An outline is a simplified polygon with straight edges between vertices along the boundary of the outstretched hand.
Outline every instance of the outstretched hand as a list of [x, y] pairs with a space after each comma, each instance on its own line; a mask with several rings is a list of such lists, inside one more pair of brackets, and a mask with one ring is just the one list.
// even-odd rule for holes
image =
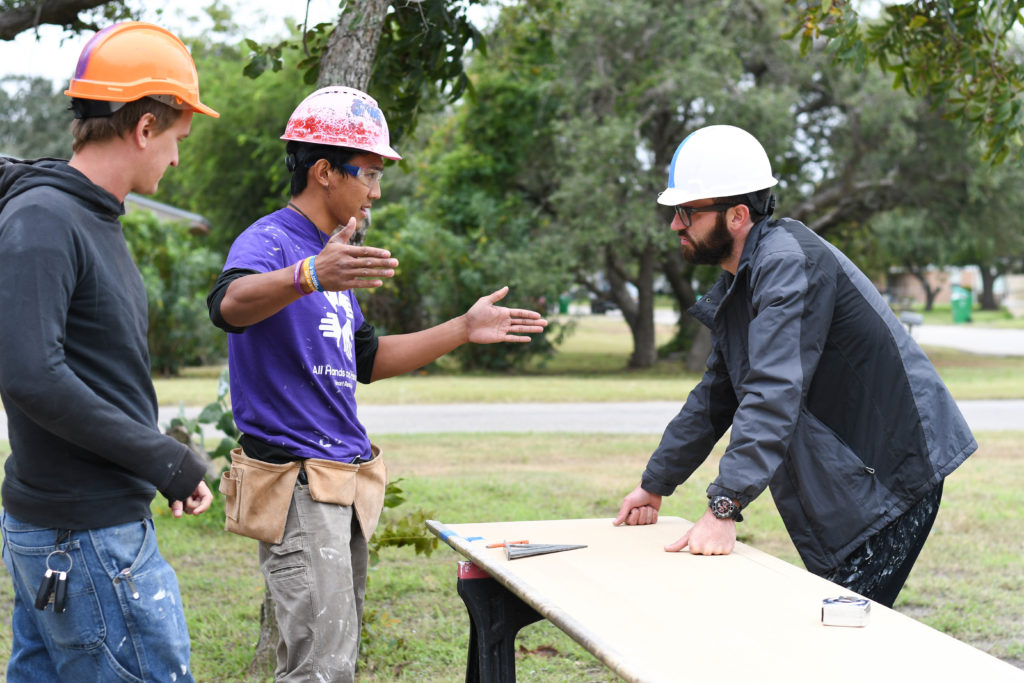
[[333, 234], [316, 259], [315, 266], [318, 280], [324, 289], [329, 291], [381, 287], [384, 279], [393, 277], [399, 260], [392, 258], [389, 250], [366, 246], [353, 246], [349, 242], [357, 227], [356, 218], [351, 218], [344, 228]]
[[503, 342], [529, 342], [531, 337], [523, 335], [542, 333], [548, 322], [536, 312], [524, 309], [512, 309], [493, 305], [507, 295], [509, 288], [506, 286], [477, 300], [464, 316], [468, 331], [468, 340], [473, 343], [484, 344]]

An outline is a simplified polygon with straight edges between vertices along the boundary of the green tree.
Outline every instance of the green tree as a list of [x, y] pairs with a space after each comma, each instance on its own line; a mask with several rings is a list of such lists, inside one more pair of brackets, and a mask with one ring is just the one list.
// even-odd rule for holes
[[[542, 300], [554, 300], [572, 281], [570, 271], [551, 244], [551, 225], [556, 213], [546, 202], [551, 187], [557, 182], [552, 175], [552, 161], [545, 150], [553, 148], [553, 119], [559, 106], [542, 81], [504, 72], [501, 61], [481, 60], [475, 75], [475, 95], [437, 126], [415, 168], [420, 182], [420, 209], [436, 230], [456, 235], [466, 252], [456, 271], [437, 263], [435, 280], [448, 282], [448, 296], [437, 301], [436, 315], [442, 318], [461, 313], [482, 293], [509, 283], [515, 302], [539, 305]], [[499, 348], [465, 347], [457, 355], [467, 366], [505, 369], [519, 365], [535, 354], [547, 352], [557, 331], [554, 327], [527, 345], [503, 345]], [[533, 45], [529, 69], [542, 70], [549, 57], [542, 40]]]
[[[446, 164], [460, 171], [455, 182], [446, 182], [446, 170], [431, 169], [432, 205], [454, 230], [464, 224], [502, 245], [503, 226], [515, 223], [515, 211], [531, 219], [514, 235], [537, 263], [585, 288], [605, 282], [634, 334], [633, 367], [649, 367], [654, 361], [653, 291], [655, 276], [663, 271], [683, 307], [694, 302], [694, 269], [682, 262], [677, 243], [668, 227], [670, 214], [654, 202], [675, 148], [688, 132], [707, 123], [726, 121], [752, 129], [778, 158], [788, 149], [795, 128], [791, 112], [798, 104], [799, 91], [785, 80], [809, 79], [810, 66], [790, 47], [778, 42], [764, 26], [772, 24], [772, 15], [738, 12], [729, 7], [658, 0], [616, 2], [534, 1], [505, 7], [488, 39], [489, 53], [474, 69], [477, 98], [465, 101], [456, 117], [467, 121], [440, 142]], [[489, 183], [506, 203], [468, 201], [473, 192]], [[796, 164], [787, 176], [798, 179], [805, 170]], [[513, 94], [503, 99], [491, 91], [498, 87]], [[486, 211], [493, 207], [499, 215], [493, 218]]]
[[122, 222], [126, 239], [145, 283], [148, 300], [148, 342], [152, 369], [157, 374], [174, 375], [184, 365], [214, 362], [226, 356], [226, 345], [222, 334], [208, 323], [205, 297], [222, 265], [221, 255], [199, 243], [184, 224], [160, 221], [149, 212], [142, 211], [123, 216]]
[[1017, 0], [982, 2], [978, 0], [916, 0], [884, 6], [879, 17], [863, 19], [851, 0], [787, 0], [793, 10], [790, 36], [800, 35], [803, 53], [812, 51], [815, 38], [824, 37], [836, 59], [859, 72], [871, 61], [893, 75], [894, 85], [913, 95], [926, 97], [937, 106], [942, 103], [946, 115], [963, 123], [984, 143], [987, 157], [998, 162], [1020, 143], [1024, 120], [1019, 93], [1024, 85], [1024, 66], [1020, 61], [1019, 29], [1024, 3]]
[[245, 77], [242, 71], [248, 59], [247, 51], [219, 32], [188, 40], [202, 80], [203, 101], [222, 114], [218, 120], [195, 119], [189, 139], [182, 144], [181, 163], [165, 175], [156, 199], [202, 214], [210, 221], [210, 246], [225, 253], [236, 235], [262, 215], [282, 206], [286, 200], [289, 176], [284, 163], [284, 143], [280, 138], [291, 111], [310, 91], [292, 72], [272, 72], [257, 80]]
[[9, 76], [0, 79], [0, 152], [23, 158], [36, 158], [45, 157], [68, 158], [71, 152], [70, 118], [67, 111], [67, 98], [46, 79], [34, 77]]
[[[936, 234], [942, 234], [942, 226], [934, 224], [928, 211], [917, 209], [897, 209], [877, 215], [873, 222], [872, 233], [877, 239], [879, 246], [888, 257], [888, 265], [897, 267], [917, 280], [925, 294], [925, 310], [932, 310], [936, 296], [941, 285], [933, 282], [928, 276], [935, 266], [950, 261], [951, 246], [942, 239], [936, 239]], [[956, 217], [947, 217], [947, 227], [956, 221]]]
[[[816, 38], [825, 37], [835, 57], [859, 73], [871, 62], [892, 73], [896, 85], [909, 93], [952, 105], [946, 113], [965, 123], [986, 146], [988, 158], [1000, 160], [1020, 141], [1024, 117], [1018, 95], [1024, 79], [1016, 36], [1024, 7], [1023, 0], [917, 0], [885, 6], [879, 18], [862, 19], [853, 0], [786, 0], [790, 10], [783, 24], [790, 27], [787, 37], [800, 36], [803, 53], [812, 51]], [[358, 62], [417, 73], [422, 65], [451, 69], [454, 91], [466, 85], [461, 65], [462, 52], [476, 30], [462, 20], [466, 3], [432, 0], [417, 2], [367, 0], [360, 3], [344, 3], [337, 28], [327, 25], [315, 28], [314, 42], [329, 55], [337, 55], [353, 44], [360, 46]], [[76, 31], [139, 13], [135, 3], [124, 0], [0, 0], [0, 39], [8, 40], [38, 24], [57, 24]], [[396, 25], [429, 20], [430, 27], [417, 43], [416, 32], [407, 32], [412, 50], [406, 54], [420, 59], [373, 59], [389, 12]], [[735, 4], [736, 15], [764, 15], [767, 3]], [[409, 88], [403, 111], [413, 112], [424, 89]], [[259, 62], [269, 66], [276, 57], [273, 46], [259, 49]], [[347, 67], [331, 67], [331, 78]], [[442, 33], [454, 39], [435, 40]], [[442, 16], [440, 23], [430, 20], [430, 16]], [[331, 62], [314, 57], [313, 62]], [[388, 106], [391, 100], [379, 97]]]
[[[784, 3], [761, 3], [758, 7], [638, 0], [618, 3], [570, 0], [534, 0], [505, 7], [488, 39], [489, 53], [472, 68], [477, 97], [465, 100], [428, 148], [429, 167], [422, 172], [426, 208], [445, 229], [474, 238], [472, 244], [500, 245], [509, 254], [518, 250], [586, 288], [606, 283], [634, 333], [634, 351], [629, 364], [642, 368], [654, 362], [653, 285], [656, 274], [665, 276], [682, 310], [695, 301], [694, 288], [713, 273], [685, 265], [668, 225], [671, 215], [655, 203], [676, 145], [692, 130], [711, 123], [730, 123], [751, 130], [765, 145], [780, 179], [778, 215], [796, 216], [822, 234], [856, 248], [854, 255], [880, 274], [890, 262], [868, 237], [874, 215], [899, 207], [911, 208], [964, 196], [967, 159], [950, 151], [967, 147], [967, 134], [928, 109], [928, 103], [893, 90], [880, 70], [851, 71], [838, 68], [820, 50], [801, 57], [796, 45], [776, 41], [773, 30], [783, 19]], [[686, 315], [674, 346], [686, 349], [694, 330]], [[474, 251], [473, 263], [487, 262]]]
[[[958, 249], [951, 262], [956, 265], [977, 265], [981, 273], [983, 286], [978, 299], [983, 310], [997, 310], [999, 306], [995, 296], [994, 285], [998, 276], [1024, 272], [1024, 199], [1019, 191], [1024, 181], [1024, 170], [1019, 165], [1007, 163], [994, 167], [978, 163], [968, 181], [967, 201], [959, 215]], [[942, 211], [940, 205], [935, 207], [935, 211]]]
[[307, 84], [319, 86], [342, 85], [358, 88], [371, 94], [387, 114], [393, 144], [414, 130], [419, 112], [437, 100], [456, 101], [471, 85], [465, 70], [465, 56], [470, 48], [483, 49], [483, 37], [467, 15], [470, 5], [483, 4], [484, 0], [364, 0], [357, 3], [342, 3], [337, 23], [303, 27], [301, 34], [267, 46], [248, 40], [252, 52], [245, 72], [253, 78], [270, 71], [299, 69]]

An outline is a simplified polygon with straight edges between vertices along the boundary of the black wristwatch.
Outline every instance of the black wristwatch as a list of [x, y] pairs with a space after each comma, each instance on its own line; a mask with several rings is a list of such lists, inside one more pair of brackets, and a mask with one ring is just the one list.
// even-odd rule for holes
[[716, 518], [721, 519], [732, 519], [738, 522], [742, 521], [742, 517], [740, 504], [735, 500], [728, 497], [719, 495], [709, 499], [709, 509]]

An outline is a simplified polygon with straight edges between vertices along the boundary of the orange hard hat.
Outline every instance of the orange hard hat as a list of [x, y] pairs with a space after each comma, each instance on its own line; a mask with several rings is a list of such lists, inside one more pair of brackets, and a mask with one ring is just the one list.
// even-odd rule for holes
[[285, 133], [280, 139], [316, 144], [346, 147], [378, 154], [387, 159], [398, 160], [402, 157], [390, 147], [389, 132], [385, 118], [376, 101], [364, 92], [356, 89], [337, 86], [329, 86], [315, 91], [303, 100], [289, 118]]
[[197, 71], [191, 56], [182, 41], [173, 34], [158, 26], [143, 22], [128, 21], [115, 24], [100, 31], [89, 40], [81, 53], [74, 75], [65, 94], [78, 99], [126, 103], [148, 96], [180, 109], [188, 109], [214, 117], [220, 117], [217, 112], [200, 102]]

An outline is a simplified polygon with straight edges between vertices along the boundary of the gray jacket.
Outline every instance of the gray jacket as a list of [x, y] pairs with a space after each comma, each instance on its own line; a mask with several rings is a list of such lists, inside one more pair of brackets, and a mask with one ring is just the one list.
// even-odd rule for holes
[[707, 488], [708, 495], [728, 495], [747, 505], [768, 486], [789, 533], [808, 570], [821, 575], [834, 568], [870, 536], [901, 515], [978, 448], [961, 413], [934, 368], [865, 275], [838, 250], [796, 220], [761, 220], [749, 233], [736, 275], [724, 273], [709, 293], [689, 311], [712, 331], [713, 346], [703, 378], [690, 394], [680, 413], [670, 422], [642, 477], [644, 490], [668, 496], [702, 464], [717, 441], [732, 427], [730, 442], [720, 463], [719, 477]]

